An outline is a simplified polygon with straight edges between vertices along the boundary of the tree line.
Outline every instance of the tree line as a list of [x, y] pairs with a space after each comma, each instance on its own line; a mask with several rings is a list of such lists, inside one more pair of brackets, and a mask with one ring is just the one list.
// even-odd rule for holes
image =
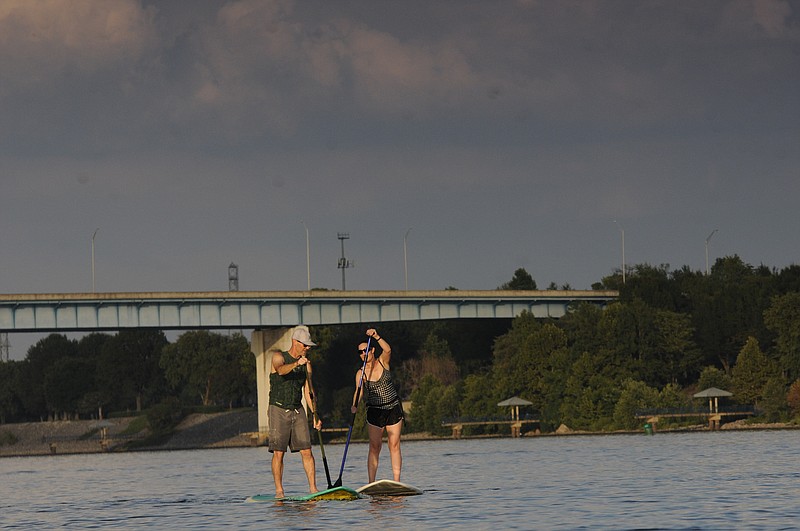
[[[602, 309], [588, 303], [574, 305], [562, 319], [535, 319], [529, 312], [512, 319], [382, 323], [376, 325], [393, 347], [393, 374], [404, 399], [411, 403], [406, 430], [442, 433], [441, 420], [452, 417], [495, 417], [502, 412], [496, 403], [515, 395], [531, 401], [544, 432], [565, 424], [573, 429], [604, 430], [635, 428], [637, 409], [691, 406], [693, 393], [711, 386], [730, 390], [734, 403], [755, 404], [768, 420], [797, 420], [800, 409], [800, 265], [779, 270], [745, 264], [737, 255], [718, 259], [708, 273], [643, 264], [629, 268], [624, 279], [619, 269], [591, 287], [620, 291], [619, 300]], [[104, 411], [127, 415], [165, 402], [228, 407], [255, 407], [255, 362], [246, 337], [205, 331], [186, 332], [171, 344], [161, 331], [131, 329], [114, 335], [95, 333], [74, 341], [53, 333], [30, 348], [24, 361], [0, 363], [0, 422], [100, 416]], [[309, 355], [314, 365], [314, 382], [323, 419], [328, 426], [348, 424], [355, 374], [361, 364], [356, 348], [369, 324], [312, 327], [312, 335], [318, 345]], [[512, 279], [497, 289], [536, 289], [536, 280], [524, 269], [516, 270]]]

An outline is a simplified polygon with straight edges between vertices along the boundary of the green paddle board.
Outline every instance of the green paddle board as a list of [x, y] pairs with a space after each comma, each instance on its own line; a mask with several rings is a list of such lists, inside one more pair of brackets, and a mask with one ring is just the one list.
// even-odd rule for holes
[[353, 500], [361, 497], [356, 491], [347, 487], [342, 486], [335, 487], [314, 493], [300, 496], [285, 496], [281, 498], [277, 498], [273, 495], [255, 495], [247, 498], [246, 502], [287, 501], [306, 501], [329, 500]]

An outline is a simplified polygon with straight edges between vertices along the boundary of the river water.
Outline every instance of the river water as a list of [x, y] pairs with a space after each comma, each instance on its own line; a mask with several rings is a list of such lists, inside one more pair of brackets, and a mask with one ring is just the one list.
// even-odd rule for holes
[[[0, 458], [0, 529], [158, 528], [163, 529], [491, 529], [800, 529], [800, 431], [731, 431], [643, 435], [581, 436], [467, 440], [403, 441], [403, 480], [425, 490], [422, 496], [342, 501], [245, 503], [248, 495], [273, 492], [268, 450], [257, 448]], [[366, 443], [352, 443], [348, 452], [343, 484], [355, 488], [366, 482]], [[307, 486], [298, 455], [286, 455], [286, 494], [304, 494]], [[338, 476], [344, 445], [327, 445], [325, 449], [333, 480]], [[378, 477], [390, 477], [388, 451], [384, 448]], [[319, 448], [315, 447], [320, 488], [327, 484]]]

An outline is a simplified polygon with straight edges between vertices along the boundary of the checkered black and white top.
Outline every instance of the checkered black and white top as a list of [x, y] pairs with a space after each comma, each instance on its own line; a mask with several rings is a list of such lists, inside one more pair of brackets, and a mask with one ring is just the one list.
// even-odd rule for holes
[[382, 409], [389, 409], [395, 406], [399, 403], [399, 396], [393, 383], [391, 376], [390, 371], [381, 364], [383, 372], [380, 378], [375, 382], [370, 381], [365, 378], [363, 383], [366, 391], [366, 405], [369, 407], [376, 407]]

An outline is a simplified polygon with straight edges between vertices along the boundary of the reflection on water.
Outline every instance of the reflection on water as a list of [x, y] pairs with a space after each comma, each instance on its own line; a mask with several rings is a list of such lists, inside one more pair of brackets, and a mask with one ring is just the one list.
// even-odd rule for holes
[[[426, 490], [422, 496], [335, 501], [244, 503], [249, 495], [271, 492], [270, 454], [263, 448], [12, 458], [0, 458], [0, 529], [57, 528], [272, 528], [297, 529], [350, 527], [355, 529], [424, 528], [506, 529], [761, 528], [795, 528], [800, 520], [800, 431], [728, 432], [678, 434], [553, 437], [446, 441], [404, 442], [403, 480]], [[355, 488], [366, 482], [366, 444], [351, 444], [343, 478], [346, 485]], [[298, 454], [286, 457], [285, 486], [289, 494], [303, 494], [307, 487]], [[335, 463], [343, 447], [334, 445], [325, 449]], [[388, 458], [382, 461], [379, 476], [390, 477]]]

